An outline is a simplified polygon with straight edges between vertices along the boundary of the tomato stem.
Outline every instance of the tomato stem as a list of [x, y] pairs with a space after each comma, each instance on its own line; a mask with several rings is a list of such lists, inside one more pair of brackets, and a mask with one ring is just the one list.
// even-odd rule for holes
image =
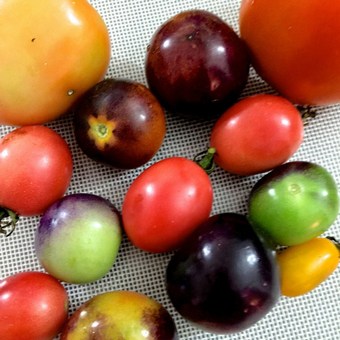
[[325, 237], [334, 243], [334, 244], [338, 249], [340, 252], [340, 241], [335, 238], [331, 236], [329, 236]]
[[316, 117], [318, 113], [316, 109], [309, 105], [297, 105], [296, 107], [299, 111], [304, 124], [304, 125], [308, 125], [308, 120]]
[[[6, 237], [10, 236], [14, 231], [17, 223], [19, 219], [19, 215], [12, 211], [12, 210], [0, 207], [0, 234], [2, 234]], [[6, 229], [10, 228], [9, 229], [9, 230]]]
[[202, 152], [201, 152], [194, 157], [194, 161], [205, 170], [205, 171], [208, 175], [212, 173], [214, 170], [215, 169], [214, 156], [216, 152], [216, 149], [212, 147], [209, 147], [208, 149]]

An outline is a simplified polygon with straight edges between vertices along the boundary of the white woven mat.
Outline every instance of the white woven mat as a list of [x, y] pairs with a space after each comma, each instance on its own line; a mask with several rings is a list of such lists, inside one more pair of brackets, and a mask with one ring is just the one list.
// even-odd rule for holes
[[[241, 333], [224, 336], [219, 336], [203, 332], [192, 327], [176, 313], [166, 295], [164, 287], [164, 275], [169, 256], [149, 254], [135, 248], [124, 238], [117, 261], [112, 269], [103, 279], [88, 285], [65, 285], [70, 295], [70, 312], [74, 311], [79, 305], [94, 295], [105, 291], [117, 289], [128, 289], [141, 292], [161, 302], [174, 317], [181, 340], [210, 340], [217, 339], [267, 340], [340, 340], [340, 270], [338, 269], [330, 278], [314, 291], [302, 297], [292, 299], [282, 298], [274, 310], [253, 327]], [[211, 11], [227, 21], [238, 32], [238, 11], [241, 0], [191, 0], [90, 0], [102, 16], [110, 30], [112, 46], [112, 59], [107, 76], [127, 78], [145, 83], [144, 61], [147, 44], [158, 26], [170, 17], [183, 10], [197, 8]], [[61, 134], [71, 147], [75, 165], [73, 178], [68, 193], [86, 192], [100, 195], [109, 199], [120, 209], [125, 192], [134, 178], [146, 167], [158, 160], [171, 156], [177, 155], [191, 158], [207, 146], [210, 131], [213, 122], [204, 123], [175, 117], [167, 117], [167, 134], [163, 145], [154, 159], [140, 169], [127, 171], [114, 170], [94, 162], [81, 153], [74, 140], [70, 117], [66, 117], [48, 125]], [[340, 184], [340, 106], [318, 108], [319, 114], [305, 129], [305, 140], [293, 159], [313, 161], [327, 168]], [[1, 239], [0, 273], [2, 278], [20, 271], [33, 270], [42, 270], [34, 254], [33, 236], [39, 218], [22, 218], [13, 236]], [[215, 193], [213, 213], [226, 212], [246, 213], [247, 193], [258, 178], [257, 176], [242, 178], [229, 175], [218, 168], [211, 176]], [[249, 81], [243, 96], [260, 92], [270, 92], [270, 88], [260, 80], [252, 70]], [[339, 218], [326, 234], [340, 238]], [[0, 130], [1, 137], [13, 128], [2, 126]]]

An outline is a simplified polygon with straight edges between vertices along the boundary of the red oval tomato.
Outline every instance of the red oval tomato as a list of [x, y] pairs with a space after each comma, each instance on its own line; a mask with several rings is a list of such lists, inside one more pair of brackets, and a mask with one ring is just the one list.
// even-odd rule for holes
[[340, 60], [339, 56], [340, 36], [340, 2], [332, 0], [321, 1], [317, 0], [243, 0], [241, 4], [239, 22], [241, 36], [248, 46], [251, 55], [252, 63], [258, 74], [280, 93], [295, 103], [322, 105], [340, 103]]
[[172, 157], [160, 161], [152, 165], [136, 178], [128, 190], [123, 203], [122, 212], [123, 224], [128, 237], [134, 245], [146, 251], [153, 252], [163, 252], [170, 251], [178, 247], [184, 240], [198, 225], [209, 217], [212, 208], [213, 194], [210, 178], [201, 167], [191, 160], [180, 157]]
[[62, 284], [50, 275], [40, 272], [22, 272], [11, 276], [0, 281], [0, 333], [2, 339], [11, 340], [25, 340], [29, 339], [40, 340], [51, 340], [57, 336], [67, 319], [68, 313], [68, 295]]
[[216, 153], [214, 157], [215, 162], [222, 168], [231, 173], [241, 175], [250, 175], [270, 170], [288, 160], [295, 152], [299, 147], [303, 139], [303, 122], [300, 113], [291, 102], [281, 97], [267, 94], [260, 94], [245, 98], [232, 106], [221, 116], [215, 124], [211, 132], [210, 145], [216, 149]]
[[11, 210], [20, 215], [28, 216], [41, 214], [47, 207], [59, 198], [63, 196], [69, 185], [71, 179], [73, 166], [72, 157], [69, 147], [63, 138], [53, 130], [44, 126], [37, 125], [35, 126], [27, 126], [15, 129], [0, 140], [0, 178], [4, 179], [1, 184], [0, 197], [0, 206]]

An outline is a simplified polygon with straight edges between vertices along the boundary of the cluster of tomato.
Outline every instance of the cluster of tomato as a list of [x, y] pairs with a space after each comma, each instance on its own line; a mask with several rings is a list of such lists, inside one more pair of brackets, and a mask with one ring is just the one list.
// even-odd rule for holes
[[[146, 61], [146, 74], [149, 87], [129, 80], [103, 79], [109, 65], [110, 47], [108, 31], [98, 13], [86, 2], [79, 4], [66, 0], [53, 7], [42, 0], [30, 9], [18, 2], [2, 6], [0, 34], [7, 40], [14, 32], [5, 32], [10, 26], [12, 6], [22, 13], [30, 10], [29, 23], [22, 22], [25, 27], [23, 49], [13, 54], [0, 48], [6, 66], [0, 76], [0, 124], [22, 125], [2, 138], [0, 144], [0, 176], [3, 180], [0, 195], [0, 233], [8, 235], [13, 232], [18, 216], [42, 215], [36, 234], [36, 253], [41, 264], [51, 276], [40, 273], [13, 276], [0, 282], [0, 334], [6, 334], [7, 339], [19, 339], [23, 333], [33, 339], [51, 339], [59, 332], [67, 317], [68, 307], [67, 293], [59, 281], [74, 283], [92, 282], [104, 276], [111, 268], [117, 255], [123, 230], [135, 246], [150, 253], [176, 252], [167, 269], [167, 284], [169, 296], [177, 309], [186, 318], [209, 331], [230, 332], [251, 326], [274, 305], [277, 293], [275, 264], [280, 268], [280, 292], [288, 297], [302, 295], [315, 288], [337, 268], [339, 261], [339, 244], [333, 239], [319, 236], [333, 224], [339, 212], [339, 197], [336, 183], [327, 169], [310, 162], [287, 162], [303, 142], [303, 120], [296, 104], [307, 105], [339, 103], [340, 99], [339, 83], [333, 68], [340, 69], [339, 60], [315, 43], [318, 38], [332, 52], [338, 45], [338, 36], [318, 28], [328, 26], [313, 16], [314, 37], [313, 44], [294, 13], [320, 10], [318, 0], [303, 6], [301, 1], [285, 6], [286, 1], [242, 0], [240, 12], [240, 31], [243, 41], [219, 17], [201, 10], [183, 12], [172, 18], [157, 31], [149, 45]], [[161, 146], [166, 132], [165, 110], [189, 116], [218, 117], [212, 129], [207, 155], [196, 161], [180, 157], [172, 157], [153, 163], [133, 181], [124, 198], [121, 215], [108, 201], [90, 194], [64, 195], [70, 183], [73, 169], [72, 156], [67, 144], [57, 133], [41, 124], [52, 121], [71, 109], [74, 113], [73, 125], [78, 146], [91, 158], [121, 169], [137, 168], [152, 159]], [[213, 202], [213, 189], [208, 173], [214, 163], [231, 174], [246, 176], [268, 172], [256, 184], [249, 195], [248, 216], [221, 215], [210, 218]], [[225, 245], [223, 256], [228, 252], [230, 259], [238, 259], [245, 237], [253, 259], [260, 258], [257, 264], [249, 261], [242, 266], [247, 275], [237, 277], [239, 287], [246, 287], [249, 277], [261, 287], [267, 286], [261, 297], [256, 296], [258, 306], [253, 306], [254, 291], [242, 299], [241, 312], [219, 306], [226, 301], [221, 297], [240, 299], [244, 291], [234, 289], [227, 295], [211, 284], [211, 277], [223, 277], [223, 289], [232, 284], [231, 271], [237, 262], [220, 265], [221, 244]], [[236, 101], [246, 85], [250, 62], [259, 74], [282, 95], [258, 94]], [[47, 321], [38, 328], [16, 328], [10, 319], [18, 317], [18, 310], [8, 313], [8, 291], [22, 290], [25, 296], [17, 296], [16, 304], [25, 300], [36, 316], [21, 308], [22, 327], [31, 323], [34, 316]], [[50, 50], [40, 48], [48, 37], [54, 50], [57, 45], [81, 41], [85, 33], [88, 37], [66, 64], [50, 58]], [[183, 296], [184, 287], [192, 278], [193, 269], [203, 277], [197, 282], [205, 289], [204, 296]], [[44, 9], [60, 29], [47, 37], [36, 8]], [[31, 287], [38, 282], [40, 301], [45, 301], [54, 320], [42, 318], [47, 312], [28, 298]], [[76, 329], [80, 311], [64, 331], [63, 338], [68, 339]], [[162, 339], [176, 339], [176, 329], [172, 324], [168, 334], [162, 333]], [[328, 17], [340, 12], [340, 4], [329, 7]], [[187, 285], [187, 295], [203, 289]], [[340, 32], [339, 20], [331, 20], [336, 31]], [[27, 87], [37, 89], [31, 96], [26, 96]], [[222, 315], [209, 310], [206, 305], [213, 305]], [[301, 45], [307, 53], [301, 64]], [[277, 260], [272, 261], [273, 250], [277, 251]], [[256, 266], [257, 270], [251, 276], [248, 271]], [[231, 251], [230, 242], [239, 246]], [[239, 235], [236, 226], [245, 230]], [[216, 245], [215, 259], [211, 253]]]

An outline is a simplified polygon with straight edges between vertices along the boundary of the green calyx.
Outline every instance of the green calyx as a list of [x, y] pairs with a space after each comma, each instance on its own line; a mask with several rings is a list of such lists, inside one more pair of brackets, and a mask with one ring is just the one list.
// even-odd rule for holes
[[11, 235], [14, 231], [17, 223], [19, 219], [19, 217], [16, 213], [11, 210], [4, 208], [0, 207], [0, 234], [2, 234], [7, 237]]
[[215, 169], [214, 156], [216, 152], [216, 149], [212, 147], [209, 147], [208, 150], [201, 152], [194, 157], [194, 161], [200, 166], [203, 168], [208, 175], [212, 173], [214, 170]]

